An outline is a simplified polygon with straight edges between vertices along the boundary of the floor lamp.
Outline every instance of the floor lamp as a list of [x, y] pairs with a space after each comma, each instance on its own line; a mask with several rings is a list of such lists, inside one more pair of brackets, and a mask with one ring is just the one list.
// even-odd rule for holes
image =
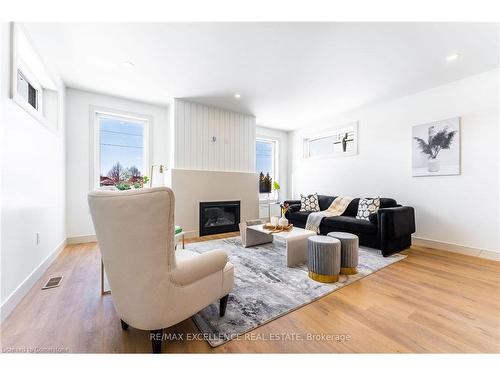
[[[156, 166], [157, 167], [159, 168], [159, 172], [162, 176], [163, 181], [160, 186], [165, 186], [165, 182], [164, 173], [167, 168], [163, 165], [159, 164], [155, 165], [151, 165], [151, 172], [150, 187], [153, 187], [154, 171]], [[182, 241], [182, 247], [184, 250], [185, 246], [185, 234], [181, 227], [180, 232], [174, 234], [176, 249], [177, 247], [177, 241], [183, 240]]]

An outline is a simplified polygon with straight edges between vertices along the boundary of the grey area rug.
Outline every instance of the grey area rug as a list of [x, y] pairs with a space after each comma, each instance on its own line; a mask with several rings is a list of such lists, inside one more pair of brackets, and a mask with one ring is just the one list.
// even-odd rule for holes
[[328, 284], [316, 282], [308, 277], [307, 265], [302, 265], [290, 268], [286, 266], [285, 244], [280, 242], [271, 243], [248, 248], [242, 247], [239, 237], [195, 243], [187, 245], [185, 249], [201, 253], [215, 249], [222, 249], [227, 252], [230, 262], [235, 266], [235, 286], [229, 298], [225, 317], [219, 318], [219, 304], [212, 304], [201, 311], [193, 317], [194, 322], [212, 347], [218, 346], [237, 337], [330, 293], [354, 282], [378, 270], [404, 259], [407, 255], [397, 254], [384, 258], [378, 250], [360, 247], [359, 258], [358, 274], [348, 276], [340, 275], [339, 282]]

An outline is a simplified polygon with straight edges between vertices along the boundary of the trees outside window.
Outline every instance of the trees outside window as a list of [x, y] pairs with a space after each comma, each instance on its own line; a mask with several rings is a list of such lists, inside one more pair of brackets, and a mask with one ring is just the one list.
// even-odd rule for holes
[[145, 173], [147, 170], [147, 121], [97, 113], [98, 139], [98, 149], [99, 187], [102, 188], [126, 190], [133, 187], [142, 187], [144, 182]]

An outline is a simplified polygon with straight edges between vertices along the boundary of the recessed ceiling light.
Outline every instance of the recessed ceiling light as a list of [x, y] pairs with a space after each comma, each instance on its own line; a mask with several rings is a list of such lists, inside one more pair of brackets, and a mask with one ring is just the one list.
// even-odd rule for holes
[[136, 65], [131, 61], [126, 60], [128, 61], [123, 61], [122, 64], [124, 67], [128, 68], [132, 68]]
[[237, 93], [235, 94], [234, 95], [235, 99], [240, 99], [241, 97], [241, 95]]
[[446, 60], [449, 61], [453, 61], [458, 59], [461, 55], [458, 53], [453, 53], [455, 54], [451, 54], [446, 57]]

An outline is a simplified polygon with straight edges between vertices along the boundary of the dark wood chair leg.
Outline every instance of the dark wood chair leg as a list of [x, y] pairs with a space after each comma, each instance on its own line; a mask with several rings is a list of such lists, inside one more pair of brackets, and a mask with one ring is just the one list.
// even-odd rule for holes
[[121, 322], [121, 326], [123, 330], [128, 330], [129, 326], [127, 323], [122, 320], [120, 320]]
[[226, 295], [220, 299], [220, 312], [219, 310], [220, 317], [223, 317], [225, 315], [228, 299], [229, 295]]
[[158, 354], [161, 353], [162, 349], [162, 344], [163, 338], [162, 336], [163, 330], [161, 329], [157, 330], [151, 330], [150, 333], [150, 339], [152, 343], [152, 349], [154, 354]]

